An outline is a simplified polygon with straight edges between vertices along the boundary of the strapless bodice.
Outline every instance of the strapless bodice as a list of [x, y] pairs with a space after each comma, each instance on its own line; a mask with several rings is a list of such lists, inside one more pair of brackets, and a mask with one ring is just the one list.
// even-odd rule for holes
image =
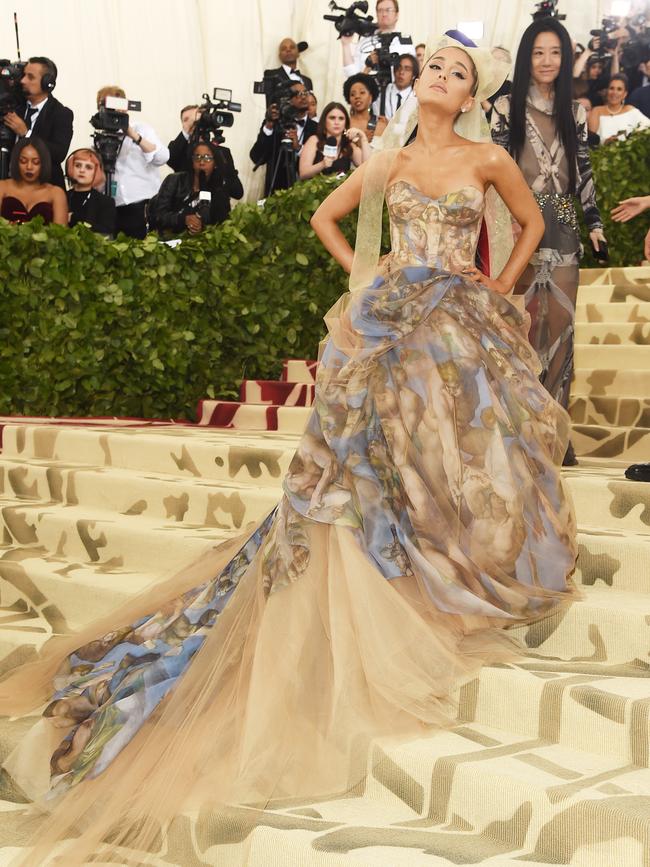
[[483, 215], [484, 195], [478, 188], [469, 185], [435, 198], [427, 196], [405, 181], [398, 180], [387, 187], [386, 199], [390, 220], [391, 252], [384, 261], [384, 268], [406, 264], [425, 263], [446, 271], [458, 272], [465, 268], [473, 266]]
[[37, 216], [41, 216], [46, 224], [53, 222], [53, 205], [49, 202], [38, 202], [28, 209], [22, 201], [14, 196], [8, 195], [3, 198], [0, 208], [0, 216], [14, 223], [22, 223], [30, 221]]

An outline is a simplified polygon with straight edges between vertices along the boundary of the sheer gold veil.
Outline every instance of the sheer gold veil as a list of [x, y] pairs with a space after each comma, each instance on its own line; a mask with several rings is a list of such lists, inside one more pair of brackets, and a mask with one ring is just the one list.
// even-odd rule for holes
[[[382, 136], [372, 142], [375, 152], [365, 166], [362, 193], [359, 208], [354, 260], [350, 276], [349, 286], [350, 292], [371, 285], [376, 276], [381, 244], [382, 219], [386, 186], [393, 162], [401, 147], [405, 145], [417, 125], [419, 115], [417, 99], [411, 95], [391, 120]], [[468, 47], [446, 35], [431, 41], [427, 48], [426, 58], [440, 49], [450, 47], [460, 48], [470, 56], [476, 68], [478, 80], [473, 109], [458, 116], [454, 126], [456, 132], [467, 139], [478, 142], [491, 140], [489, 127], [480, 103], [496, 92], [502, 84], [510, 69], [509, 65], [493, 57], [489, 49]], [[485, 196], [485, 218], [487, 225], [490, 256], [490, 276], [498, 275], [509, 258], [513, 245], [510, 215], [505, 205], [494, 189], [490, 187]]]

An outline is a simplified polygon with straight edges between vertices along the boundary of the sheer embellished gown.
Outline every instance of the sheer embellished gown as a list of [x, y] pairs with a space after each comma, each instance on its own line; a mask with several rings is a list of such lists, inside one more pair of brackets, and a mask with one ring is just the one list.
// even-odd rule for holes
[[542, 616], [574, 597], [571, 574], [576, 556], [574, 515], [558, 471], [570, 428], [566, 413], [538, 382], [539, 363], [526, 338], [527, 319], [506, 299], [458, 274], [473, 263], [485, 203], [482, 191], [470, 186], [433, 199], [400, 180], [386, 190], [393, 246], [370, 287], [343, 296], [326, 317], [329, 335], [322, 345], [314, 409], [283, 483], [284, 496], [262, 523], [79, 634], [57, 639], [44, 659], [17, 672], [0, 686], [0, 709], [17, 713], [44, 704], [44, 716], [4, 765], [19, 786], [48, 811], [31, 863], [43, 863], [54, 842], [72, 836], [65, 864], [124, 846], [146, 848], [177, 813], [226, 804], [267, 804], [274, 799], [319, 797], [357, 787], [368, 771], [368, 743], [375, 736], [418, 737], [454, 723], [453, 690], [486, 663], [515, 658], [519, 650], [505, 627]]

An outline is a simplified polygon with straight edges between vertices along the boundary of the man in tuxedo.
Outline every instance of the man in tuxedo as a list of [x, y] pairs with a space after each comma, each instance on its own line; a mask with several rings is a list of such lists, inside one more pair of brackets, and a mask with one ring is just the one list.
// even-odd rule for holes
[[[255, 143], [250, 152], [250, 157], [258, 168], [266, 164], [265, 197], [276, 190], [288, 188], [293, 181], [291, 175], [297, 175], [297, 163], [304, 142], [317, 132], [317, 125], [308, 115], [308, 91], [303, 82], [290, 83], [291, 96], [289, 102], [295, 118], [295, 123], [285, 126], [281, 123], [279, 106], [275, 103], [269, 105], [265, 118]], [[292, 150], [288, 157], [296, 168], [295, 173], [288, 171], [284, 155], [281, 151], [281, 140], [286, 137], [290, 140]]]
[[21, 83], [26, 102], [23, 110], [7, 113], [4, 122], [19, 138], [37, 136], [48, 146], [52, 162], [52, 173], [51, 182], [65, 190], [64, 178], [62, 164], [68, 152], [73, 133], [73, 112], [58, 101], [52, 94], [56, 82], [58, 71], [53, 61], [46, 57], [39, 56], [30, 58], [25, 67]]
[[[313, 91], [313, 87], [312, 80], [297, 69], [297, 63], [300, 51], [298, 44], [292, 38], [288, 37], [281, 41], [278, 50], [278, 57], [281, 64], [279, 68], [268, 70], [268, 73], [276, 75], [280, 81], [295, 81], [303, 83], [307, 91]], [[308, 46], [303, 42], [300, 46], [303, 50]]]

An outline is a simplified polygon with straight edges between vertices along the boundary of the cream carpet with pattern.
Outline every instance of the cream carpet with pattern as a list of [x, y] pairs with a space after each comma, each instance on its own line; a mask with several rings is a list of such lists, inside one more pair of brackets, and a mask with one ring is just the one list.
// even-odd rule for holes
[[[579, 467], [566, 470], [581, 530], [577, 579], [586, 596], [564, 613], [518, 631], [529, 653], [523, 665], [487, 668], [459, 694], [458, 727], [396, 748], [389, 743], [374, 744], [382, 762], [357, 797], [260, 812], [240, 809], [222, 813], [179, 817], [159, 853], [124, 853], [124, 864], [241, 867], [441, 867], [449, 865], [579, 865], [585, 867], [645, 867], [650, 864], [650, 484], [625, 480], [625, 465], [650, 458], [650, 268], [582, 271], [577, 313], [576, 370], [571, 409]], [[313, 367], [303, 362], [288, 363], [283, 384], [244, 383], [241, 404], [202, 403], [203, 426], [115, 424], [62, 424], [4, 419], [0, 474], [0, 658], [3, 671], [32, 657], [51, 634], [75, 629], [267, 512], [273, 506], [307, 412], [313, 393]], [[16, 817], [25, 809], [24, 798], [6, 775], [0, 781], [0, 864], [25, 842], [15, 836]], [[0, 754], [4, 756], [27, 729], [29, 721], [0, 721]], [[204, 426], [220, 412], [227, 412], [229, 429]], [[281, 396], [259, 404], [266, 392]]]

